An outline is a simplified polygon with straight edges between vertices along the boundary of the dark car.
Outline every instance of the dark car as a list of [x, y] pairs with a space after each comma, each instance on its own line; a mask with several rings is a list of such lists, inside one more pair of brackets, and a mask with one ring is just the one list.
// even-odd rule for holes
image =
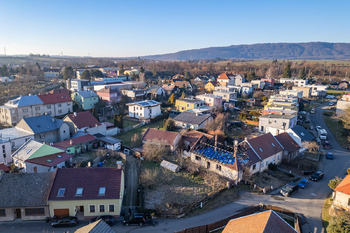
[[54, 221], [51, 223], [52, 227], [71, 227], [76, 225], [78, 220], [78, 218], [77, 217], [69, 216], [65, 216], [58, 219], [59, 220]]
[[132, 224], [136, 224], [141, 226], [146, 223], [146, 219], [151, 218], [151, 216], [147, 214], [139, 213], [134, 213], [136, 214], [129, 215], [124, 217], [123, 222], [124, 225], [127, 226], [131, 225]]
[[331, 149], [331, 145], [330, 145], [329, 141], [325, 141], [324, 144], [324, 148], [327, 149]]
[[306, 179], [302, 179], [298, 184], [300, 188], [304, 188], [303, 189], [309, 186], [310, 184], [310, 182]]
[[115, 218], [113, 216], [109, 215], [103, 215], [105, 216], [100, 216], [93, 218], [88, 222], [91, 223], [92, 223], [101, 219], [107, 223], [107, 224], [112, 225], [114, 224], [115, 220]]
[[309, 178], [313, 181], [316, 181], [317, 183], [317, 181], [322, 179], [324, 176], [325, 175], [321, 172], [319, 171], [315, 173]]
[[326, 156], [327, 159], [329, 159], [333, 160], [334, 158], [333, 154], [330, 152], [328, 152]]
[[290, 196], [295, 193], [298, 192], [299, 186], [297, 183], [291, 182], [289, 183], [283, 187], [282, 187], [281, 191], [280, 191], [282, 195], [287, 197]]

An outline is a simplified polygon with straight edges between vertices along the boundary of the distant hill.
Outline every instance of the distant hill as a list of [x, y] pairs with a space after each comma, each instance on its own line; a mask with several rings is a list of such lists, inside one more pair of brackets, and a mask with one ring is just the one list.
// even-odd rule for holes
[[296, 59], [315, 60], [333, 60], [350, 59], [350, 43], [338, 43], [316, 42], [312, 42], [308, 43], [269, 43], [263, 44], [241, 45], [235, 45], [224, 47], [214, 47], [181, 51], [174, 53], [158, 55], [145, 56], [142, 58], [158, 60], [184, 60], [207, 59], [223, 58], [228, 59], [230, 58], [235, 59], [263, 59], [270, 60], [277, 59], [292, 60]]

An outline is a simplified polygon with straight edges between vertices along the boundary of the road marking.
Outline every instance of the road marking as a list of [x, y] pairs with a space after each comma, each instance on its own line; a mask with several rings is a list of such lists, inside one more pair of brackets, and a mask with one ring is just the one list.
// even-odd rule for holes
[[316, 194], [312, 193], [311, 194], [312, 196], [316, 196]]

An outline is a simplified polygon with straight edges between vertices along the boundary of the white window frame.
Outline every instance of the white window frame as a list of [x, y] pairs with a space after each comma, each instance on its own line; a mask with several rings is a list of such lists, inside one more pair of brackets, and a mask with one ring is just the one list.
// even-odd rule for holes
[[[89, 205], [89, 213], [96, 213], [96, 206], [97, 205]], [[91, 212], [90, 206], [94, 206], [94, 210], [95, 210], [94, 212]]]
[[[99, 204], [99, 212], [101, 213], [105, 213], [106, 211], [105, 205], [103, 204]], [[101, 211], [100, 207], [103, 206], [104, 207], [104, 211]]]

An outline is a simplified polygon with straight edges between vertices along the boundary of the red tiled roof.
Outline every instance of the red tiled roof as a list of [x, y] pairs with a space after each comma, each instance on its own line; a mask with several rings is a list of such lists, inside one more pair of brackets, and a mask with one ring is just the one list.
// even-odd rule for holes
[[268, 133], [252, 139], [247, 140], [248, 142], [261, 159], [263, 160], [277, 153], [282, 151], [283, 149], [280, 145], [278, 141], [273, 137], [271, 133]]
[[71, 146], [78, 145], [82, 143], [92, 141], [98, 138], [89, 134], [86, 135], [70, 139], [56, 143], [53, 144], [53, 146], [61, 148], [67, 148]]
[[3, 170], [5, 172], [11, 171], [10, 170], [7, 166], [2, 163], [0, 165], [0, 170]]
[[168, 85], [169, 84], [165, 84], [162, 86], [162, 90], [163, 89], [166, 91], [172, 91], [175, 87], [175, 85], [174, 84]]
[[73, 114], [69, 114], [65, 117], [68, 117], [76, 126], [79, 129], [86, 127], [92, 127], [92, 128], [96, 126], [96, 123], [99, 127], [101, 124], [90, 112], [86, 111], [84, 112], [80, 112], [75, 114], [77, 115], [75, 117], [73, 112]]
[[210, 138], [214, 137], [214, 136], [207, 134], [205, 134], [201, 132], [192, 130], [193, 131], [189, 131], [184, 135], [182, 136], [183, 140], [190, 142], [189, 146], [193, 146], [195, 142], [197, 142], [202, 136], [206, 137], [210, 139]]
[[281, 144], [284, 148], [286, 150], [289, 152], [293, 152], [299, 150], [301, 147], [296, 142], [293, 138], [292, 139], [288, 133], [282, 133], [274, 137], [281, 143]]
[[207, 82], [210, 83], [214, 86], [215, 86], [219, 83], [216, 81], [211, 81]]
[[342, 181], [342, 182], [338, 184], [339, 185], [335, 188], [335, 192], [336, 191], [346, 194], [350, 195], [350, 175], [347, 175]]
[[224, 229], [222, 233], [281, 233], [297, 233], [297, 231], [286, 222], [273, 211], [271, 210], [246, 216], [234, 219], [229, 222]]
[[188, 81], [176, 81], [175, 80], [174, 85], [180, 88], [182, 88], [182, 87], [184, 84], [186, 88], [187, 87], [189, 83]]
[[72, 101], [71, 97], [64, 93], [56, 93], [54, 94], [50, 94], [38, 95], [38, 96], [44, 103], [45, 104], [50, 104], [66, 102]]
[[229, 77], [227, 76], [232, 76], [234, 75], [229, 73], [225, 74], [227, 73], [223, 73], [219, 75], [217, 79], [222, 79], [229, 80]]
[[27, 162], [44, 166], [48, 167], [52, 167], [64, 161], [68, 160], [73, 157], [73, 156], [66, 153], [57, 153], [32, 159], [27, 159], [26, 162]]
[[[117, 168], [67, 168], [63, 169], [58, 169], [47, 201], [75, 200], [85, 200], [108, 199], [120, 199], [122, 173], [122, 170]], [[63, 197], [57, 197], [58, 191], [61, 188], [65, 188], [65, 192]], [[99, 191], [100, 187], [105, 187], [105, 195], [99, 195]], [[77, 196], [76, 193], [77, 188], [83, 188], [82, 195]]]
[[167, 145], [173, 145], [174, 142], [176, 138], [179, 133], [175, 132], [172, 132], [148, 128], [144, 134], [143, 138], [141, 139], [144, 141], [156, 139], [159, 140], [165, 140], [167, 143]]

